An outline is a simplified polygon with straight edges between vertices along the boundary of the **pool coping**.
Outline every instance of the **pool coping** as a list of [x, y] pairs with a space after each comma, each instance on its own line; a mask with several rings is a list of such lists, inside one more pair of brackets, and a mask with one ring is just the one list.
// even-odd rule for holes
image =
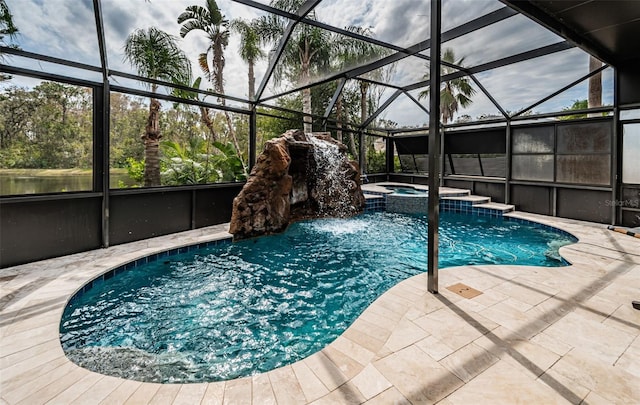
[[[640, 373], [631, 360], [623, 368], [601, 361], [602, 353], [587, 357], [611, 375], [622, 376], [627, 382], [617, 394], [601, 384], [592, 384], [568, 366], [580, 361], [571, 353], [584, 352], [584, 347], [573, 347], [556, 326], [569, 317], [573, 323], [584, 305], [574, 305], [561, 316], [547, 314], [545, 301], [569, 294], [576, 285], [590, 287], [594, 278], [608, 280], [592, 294], [587, 294], [585, 302], [596, 298], [613, 309], [599, 323], [611, 322], [613, 339], [621, 339], [628, 343], [615, 359], [637, 359], [640, 348], [640, 316], [625, 309], [622, 299], [630, 299], [629, 285], [640, 287], [640, 247], [637, 240], [606, 229], [606, 225], [514, 212], [504, 216], [557, 228], [577, 237], [578, 243], [561, 248], [561, 254], [572, 266], [552, 268], [525, 266], [462, 266], [440, 270], [440, 294], [434, 296], [426, 291], [426, 274], [414, 276], [399, 283], [382, 295], [338, 338], [322, 350], [300, 361], [263, 374], [223, 382], [192, 384], [165, 384], [143, 383], [95, 373], [77, 366], [65, 357], [59, 341], [59, 323], [65, 306], [69, 299], [88, 282], [123, 264], [165, 251], [229, 238], [225, 224], [23, 265], [0, 270], [1, 285], [0, 372], [1, 403], [35, 402], [82, 403], [90, 402], [133, 403], [161, 402], [168, 403], [229, 402], [322, 403], [351, 403], [401, 401], [454, 403], [475, 390], [480, 381], [505, 368], [524, 368], [524, 375], [532, 371], [508, 355], [504, 357], [486, 341], [487, 336], [506, 336], [502, 341], [518, 340], [556, 361], [546, 367], [535, 366], [541, 373], [524, 380], [535, 388], [531, 394], [540, 400], [585, 398], [591, 395], [608, 399], [640, 397]], [[556, 321], [542, 324], [533, 336], [517, 327], [519, 321], [500, 318], [515, 307], [517, 318], [537, 309]], [[454, 344], [436, 328], [438, 323], [430, 324], [430, 319], [444, 323], [466, 321], [459, 325], [466, 331], [471, 324], [478, 326], [472, 340]], [[445, 285], [462, 282], [484, 292], [483, 296], [469, 300], [447, 290]], [[554, 293], [540, 301], [527, 295], [540, 283]], [[579, 383], [580, 393], [567, 394], [567, 379]], [[426, 370], [438, 376], [433, 386], [421, 380]], [[599, 295], [612, 286], [622, 289], [623, 293]], [[486, 360], [475, 372], [468, 371], [478, 358]], [[556, 283], [555, 278], [565, 281], [569, 275], [575, 286]], [[539, 316], [524, 327], [536, 329]], [[557, 384], [545, 384], [543, 376], [551, 377]], [[500, 373], [500, 377], [510, 382], [510, 373]], [[539, 359], [526, 359], [536, 365]], [[545, 336], [548, 328], [555, 333]], [[517, 286], [534, 281], [534, 285]]]

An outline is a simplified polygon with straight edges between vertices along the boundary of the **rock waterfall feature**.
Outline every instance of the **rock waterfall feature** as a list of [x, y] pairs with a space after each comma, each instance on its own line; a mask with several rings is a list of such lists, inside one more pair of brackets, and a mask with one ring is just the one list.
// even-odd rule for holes
[[299, 130], [289, 130], [281, 136], [268, 141], [250, 174], [248, 181], [234, 201], [229, 233], [234, 234], [234, 241], [262, 235], [283, 232], [291, 222], [303, 219], [329, 217], [349, 217], [361, 213], [365, 206], [365, 199], [362, 191], [358, 163], [348, 160], [346, 153], [346, 146], [332, 138], [327, 134], [306, 134]]

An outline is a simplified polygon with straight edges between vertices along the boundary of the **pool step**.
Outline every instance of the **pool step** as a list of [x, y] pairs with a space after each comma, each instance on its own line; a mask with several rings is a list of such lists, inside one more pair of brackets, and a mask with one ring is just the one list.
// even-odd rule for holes
[[516, 206], [499, 203], [491, 202], [491, 197], [472, 195], [471, 194], [467, 196], [455, 197], [445, 197], [441, 199], [440, 206], [443, 211], [449, 211], [453, 212], [484, 216], [499, 217], [514, 210]]
[[458, 196], [449, 196], [440, 198], [443, 200], [462, 201], [469, 202], [473, 205], [483, 204], [492, 202], [490, 197], [474, 195], [468, 194], [470, 195]]
[[515, 210], [515, 206], [514, 205], [498, 203], [492, 202], [487, 203], [474, 205], [474, 208], [480, 208], [498, 211], [505, 213], [511, 212]]
[[[500, 217], [515, 210], [515, 205], [492, 202], [490, 197], [471, 194], [470, 190], [444, 187], [440, 187], [440, 210], [481, 216]], [[427, 195], [405, 194], [397, 194], [383, 188], [384, 185], [407, 186], [394, 183], [383, 183], [379, 184], [362, 186], [367, 204], [366, 211], [384, 211], [417, 214], [426, 214], [427, 208]], [[423, 189], [423, 187], [419, 186], [414, 188]]]

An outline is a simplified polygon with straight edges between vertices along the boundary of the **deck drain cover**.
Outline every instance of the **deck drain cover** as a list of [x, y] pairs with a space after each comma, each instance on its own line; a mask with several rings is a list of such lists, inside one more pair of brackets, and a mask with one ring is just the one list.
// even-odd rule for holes
[[466, 285], [461, 283], [459, 283], [446, 287], [449, 290], [465, 298], [470, 299], [482, 294], [482, 292], [475, 289]]

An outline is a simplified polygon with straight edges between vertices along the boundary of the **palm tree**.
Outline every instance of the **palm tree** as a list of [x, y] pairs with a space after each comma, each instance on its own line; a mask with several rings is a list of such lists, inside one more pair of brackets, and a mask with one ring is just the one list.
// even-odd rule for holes
[[18, 32], [18, 29], [15, 25], [13, 21], [13, 17], [5, 0], [0, 0], [0, 43], [4, 46], [11, 46], [5, 44], [4, 37], [5, 35], [13, 39]]
[[[192, 31], [204, 31], [210, 42], [209, 46], [205, 52], [199, 55], [199, 63], [203, 70], [207, 79], [213, 83], [215, 91], [224, 95], [224, 85], [223, 72], [225, 64], [224, 51], [227, 47], [229, 38], [228, 21], [219, 9], [215, 0], [206, 0], [206, 7], [198, 6], [188, 6], [184, 12], [180, 14], [177, 20], [178, 24], [183, 24], [180, 31], [180, 36], [183, 38]], [[210, 66], [208, 62], [208, 56], [210, 51], [212, 54], [212, 65]]]
[[[182, 24], [180, 34], [183, 39], [189, 32], [198, 31], [203, 31], [206, 35], [210, 42], [207, 50], [199, 55], [198, 62], [205, 76], [214, 85], [214, 90], [221, 95], [225, 95], [223, 73], [225, 65], [224, 51], [228, 45], [230, 32], [229, 29], [229, 22], [222, 13], [215, 0], [206, 0], [206, 7], [193, 5], [186, 8], [184, 12], [180, 14], [177, 20], [178, 24]], [[232, 140], [238, 153], [238, 157], [242, 160], [241, 151], [233, 125], [232, 119], [226, 110], [224, 113]], [[219, 101], [223, 106], [226, 104], [225, 99], [221, 97]], [[209, 56], [210, 52], [212, 56], [212, 64], [209, 63]], [[246, 166], [243, 160], [243, 166], [247, 172]]]
[[261, 39], [258, 33], [258, 21], [255, 19], [249, 22], [242, 19], [236, 19], [231, 22], [230, 28], [241, 35], [240, 51], [240, 56], [248, 65], [248, 80], [249, 92], [248, 96], [250, 100], [254, 100], [255, 96], [255, 80], [254, 67], [256, 62], [266, 56], [264, 52], [260, 47]]
[[[335, 36], [329, 31], [316, 27], [303, 24], [298, 24], [291, 35], [274, 71], [274, 80], [278, 83], [285, 77], [300, 86], [305, 86], [311, 82], [311, 77], [329, 67], [337, 46]], [[257, 24], [257, 30], [260, 37], [276, 46], [282, 37], [288, 24], [288, 20], [278, 16], [270, 15], [261, 17]], [[312, 132], [312, 115], [311, 88], [306, 88], [302, 91], [303, 111], [304, 115], [303, 122], [304, 132]], [[306, 0], [272, 0], [270, 4], [272, 7], [293, 13], [295, 13]], [[314, 11], [306, 16], [310, 19], [316, 19]]]
[[[175, 42], [174, 37], [152, 26], [149, 30], [140, 29], [136, 30], [128, 36], [124, 50], [125, 55], [124, 60], [129, 62], [137, 71], [139, 75], [147, 78], [175, 83], [189, 83], [191, 74], [191, 65], [185, 53], [179, 49]], [[161, 137], [159, 126], [160, 102], [155, 98], [150, 98], [149, 115], [144, 134], [142, 138], [145, 146], [145, 159], [144, 186], [160, 186], [160, 163], [159, 142]], [[157, 89], [157, 84], [151, 84], [151, 90], [154, 94]]]
[[[444, 86], [440, 92], [440, 111], [442, 118], [442, 122], [445, 124], [453, 119], [453, 115], [457, 112], [460, 106], [464, 108], [468, 106], [472, 103], [471, 98], [477, 91], [472, 87], [468, 77], [462, 77], [444, 82]], [[454, 51], [450, 48], [445, 49], [442, 57], [442, 61], [462, 67], [464, 60], [464, 56], [456, 62]], [[442, 76], [456, 72], [456, 69], [446, 66], [441, 66]], [[427, 97], [429, 93], [429, 87], [427, 89], [419, 93], [419, 99]], [[428, 72], [424, 77], [425, 81], [429, 79]]]
[[[5, 35], [10, 39], [14, 39], [17, 33], [18, 33], [18, 29], [15, 25], [13, 21], [13, 17], [5, 0], [0, 0], [0, 45], [14, 48], [18, 49], [19, 47], [16, 45], [5, 41]], [[0, 73], [0, 81], [10, 80], [11, 76]], [[4, 61], [4, 56], [0, 53], [0, 61]]]
[[[600, 72], [589, 78], [588, 83], [588, 108], [594, 108], [602, 106], [602, 73]], [[590, 55], [589, 58], [589, 72], [591, 72], [598, 69], [602, 66], [602, 62], [596, 58]], [[589, 117], [598, 116], [598, 114], [592, 114], [594, 113], [588, 115]]]
[[[339, 59], [341, 67], [346, 68], [382, 57], [388, 54], [389, 50], [372, 44], [367, 42], [351, 38], [347, 38], [339, 41], [338, 46]], [[361, 124], [365, 122], [369, 114], [370, 105], [372, 101], [370, 95], [371, 83], [367, 81], [361, 80], [358, 83], [359, 97], [360, 115], [359, 119]], [[347, 30], [363, 36], [372, 36], [374, 32], [369, 28], [365, 28], [357, 26], [349, 26]], [[385, 69], [378, 69], [366, 73], [362, 76], [367, 79], [380, 80], [384, 74]], [[358, 156], [358, 152], [356, 148], [353, 132], [349, 132], [349, 148], [353, 156]], [[339, 122], [341, 120], [342, 108], [342, 96], [336, 101], [336, 113]], [[366, 170], [363, 166], [362, 171]]]

